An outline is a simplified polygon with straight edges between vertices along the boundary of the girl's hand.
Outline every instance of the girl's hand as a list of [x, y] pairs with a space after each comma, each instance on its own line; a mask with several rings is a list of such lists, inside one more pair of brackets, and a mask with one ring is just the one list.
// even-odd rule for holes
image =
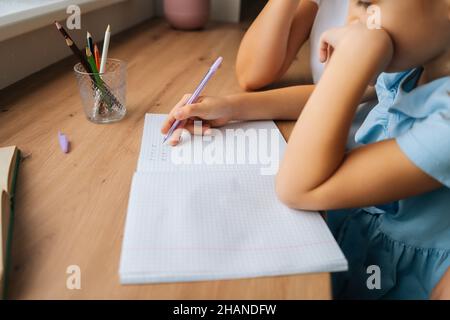
[[320, 40], [319, 55], [319, 59], [321, 63], [325, 63], [329, 62], [334, 50], [349, 31], [349, 26], [334, 28], [330, 29], [322, 34]]
[[178, 128], [177, 128], [168, 142], [173, 146], [178, 145], [182, 131], [184, 128], [193, 134], [197, 133], [194, 129], [194, 121], [198, 120], [202, 120], [202, 128], [201, 133], [208, 135], [210, 127], [219, 127], [228, 123], [232, 117], [231, 102], [225, 97], [200, 97], [195, 104], [185, 105], [191, 95], [187, 93], [176, 105], [170, 112], [161, 129], [162, 134], [167, 134], [170, 128], [175, 121], [178, 120], [182, 121]]
[[449, 268], [432, 292], [430, 299], [435, 300], [450, 300], [450, 268]]
[[391, 38], [385, 30], [381, 29], [376, 29], [370, 30], [364, 25], [358, 22], [355, 22], [339, 28], [330, 29], [322, 34], [320, 42], [320, 47], [319, 58], [322, 63], [328, 63], [336, 49], [342, 47], [350, 54], [355, 54], [362, 58], [369, 55], [366, 53], [370, 50], [375, 50], [378, 54], [379, 64], [379, 68], [374, 79], [375, 80], [381, 72], [385, 70], [391, 61], [394, 53], [394, 46]]

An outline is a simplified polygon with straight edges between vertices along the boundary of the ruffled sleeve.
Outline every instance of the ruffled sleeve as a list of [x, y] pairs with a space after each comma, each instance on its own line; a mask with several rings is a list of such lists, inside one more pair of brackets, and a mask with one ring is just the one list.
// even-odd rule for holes
[[[450, 78], [446, 78], [439, 82], [439, 86], [434, 88], [433, 94], [429, 96], [426, 102], [415, 109], [409, 106], [407, 111], [397, 107], [397, 111], [408, 113], [416, 113], [408, 115], [417, 117], [410, 129], [395, 139], [406, 156], [418, 167], [426, 173], [444, 185], [450, 188]], [[414, 102], [410, 101], [411, 105]], [[401, 105], [405, 106], [405, 103]]]

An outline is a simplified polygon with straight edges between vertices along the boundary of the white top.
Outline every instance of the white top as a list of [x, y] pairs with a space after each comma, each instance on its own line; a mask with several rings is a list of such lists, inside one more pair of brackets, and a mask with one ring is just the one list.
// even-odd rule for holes
[[319, 9], [312, 28], [310, 37], [311, 45], [311, 65], [314, 83], [318, 82], [324, 70], [324, 64], [320, 63], [319, 58], [320, 38], [322, 33], [332, 28], [339, 27], [345, 25], [348, 13], [348, 0], [310, 0], [318, 3]]

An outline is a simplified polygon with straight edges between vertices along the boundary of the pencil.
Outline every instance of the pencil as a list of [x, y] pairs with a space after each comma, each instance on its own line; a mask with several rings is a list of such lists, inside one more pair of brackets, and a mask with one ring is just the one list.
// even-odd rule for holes
[[66, 41], [67, 46], [71, 49], [74, 54], [79, 60], [87, 73], [92, 73], [92, 71], [88, 63], [83, 56], [81, 52], [74, 42], [70, 36], [66, 31], [59, 23], [55, 21], [55, 24], [57, 28], [61, 33], [65, 39]]
[[106, 66], [107, 62], [108, 54], [110, 39], [111, 32], [110, 31], [110, 25], [108, 25], [108, 26], [105, 33], [103, 48], [102, 53], [100, 68], [99, 69], [100, 73], [104, 73], [106, 70]]
[[101, 82], [101, 78], [99, 77], [99, 73], [96, 64], [95, 59], [89, 47], [86, 47], [86, 55], [87, 59], [92, 71], [93, 75], [97, 81]]
[[94, 84], [100, 91], [102, 95], [102, 97], [106, 99], [106, 103], [108, 104], [108, 108], [112, 108], [112, 105], [116, 105], [118, 109], [123, 109], [123, 106], [117, 98], [113, 95], [111, 91], [108, 87], [99, 76], [97, 69], [97, 73], [95, 77], [95, 69], [92, 69], [88, 62], [84, 57], [72, 39], [63, 27], [59, 23], [55, 21], [55, 24], [57, 28], [61, 33], [65, 39], [68, 46], [79, 60], [86, 72], [88, 73]]
[[[97, 84], [97, 88], [99, 89], [101, 93], [105, 93], [105, 86], [104, 88], [105, 83], [102, 80], [96, 65], [95, 59], [92, 53], [87, 45], [86, 50], [86, 55], [88, 62], [90, 66], [93, 71], [93, 75], [95, 83]], [[111, 109], [111, 102], [107, 100], [107, 106], [110, 111]], [[96, 101], [95, 105], [97, 108], [97, 100], [99, 96], [97, 92], [96, 95]]]
[[100, 54], [97, 44], [95, 44], [94, 47], [94, 54], [95, 58], [96, 66], [99, 71], [100, 67]]
[[87, 33], [87, 44], [89, 48], [92, 53], [94, 52], [93, 40], [91, 35], [89, 31]]

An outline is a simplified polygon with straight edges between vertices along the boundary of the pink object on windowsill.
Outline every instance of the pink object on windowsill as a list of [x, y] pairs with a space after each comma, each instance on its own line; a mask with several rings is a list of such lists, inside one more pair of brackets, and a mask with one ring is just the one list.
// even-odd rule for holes
[[204, 27], [207, 23], [209, 18], [210, 4], [210, 0], [164, 0], [164, 10], [165, 16], [168, 21], [174, 28], [187, 30], [200, 29]]

